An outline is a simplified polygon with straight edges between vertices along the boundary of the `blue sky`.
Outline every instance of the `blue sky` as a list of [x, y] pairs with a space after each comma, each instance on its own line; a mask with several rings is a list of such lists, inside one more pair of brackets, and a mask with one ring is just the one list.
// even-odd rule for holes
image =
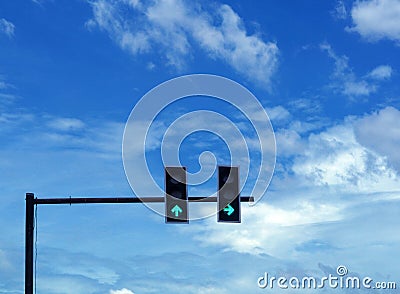
[[[215, 215], [205, 219], [191, 221], [189, 225], [165, 225], [164, 218], [142, 205], [38, 206], [38, 240], [37, 293], [261, 293], [268, 290], [258, 288], [257, 279], [265, 272], [278, 276], [328, 275], [344, 264], [353, 275], [369, 276], [378, 281], [396, 281], [400, 287], [398, 257], [400, 220], [400, 157], [398, 151], [400, 140], [400, 0], [328, 1], [190, 1], [168, 0], [151, 1], [129, 0], [16, 0], [0, 2], [0, 187], [2, 204], [0, 208], [0, 293], [23, 293], [25, 192], [34, 192], [37, 197], [72, 196], [133, 196], [124, 171], [122, 156], [122, 141], [125, 124], [133, 108], [143, 95], [161, 83], [182, 75], [203, 73], [223, 76], [242, 84], [257, 97], [270, 118], [276, 139], [276, 166], [268, 192], [255, 206], [242, 205], [242, 224], [217, 224]], [[198, 109], [218, 112], [235, 124], [251, 147], [247, 162], [252, 170], [260, 165], [260, 155], [253, 147], [255, 132], [251, 125], [235, 107], [208, 97], [189, 97], [168, 106], [155, 120], [145, 145], [149, 168], [158, 184], [162, 185], [161, 139], [173, 121]], [[195, 132], [182, 141], [179, 157], [191, 172], [227, 163], [229, 146], [210, 132]], [[191, 117], [190, 123], [201, 128], [219, 128], [218, 121], [200, 116]], [[214, 213], [215, 205], [190, 204], [190, 213]], [[214, 193], [215, 173], [207, 185], [189, 191], [193, 194]], [[245, 195], [255, 184], [253, 174], [243, 183]], [[171, 135], [172, 144], [186, 125], [180, 124]], [[234, 134], [227, 132], [227, 142], [235, 142]], [[319, 290], [339, 294], [345, 290]]]

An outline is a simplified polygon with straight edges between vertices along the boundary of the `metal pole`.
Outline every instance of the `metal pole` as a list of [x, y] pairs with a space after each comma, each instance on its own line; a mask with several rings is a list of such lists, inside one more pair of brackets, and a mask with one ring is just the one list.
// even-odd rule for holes
[[34, 193], [26, 193], [26, 222], [25, 233], [26, 237], [25, 242], [25, 294], [33, 294], [33, 255], [34, 233]]
[[[82, 204], [107, 203], [111, 204], [126, 203], [165, 203], [165, 197], [141, 197], [143, 198], [135, 197], [96, 197], [92, 198], [82, 197], [74, 198], [70, 197], [66, 198], [47, 198], [35, 199], [33, 193], [26, 193], [26, 226], [25, 231], [26, 235], [25, 248], [25, 294], [33, 294], [33, 282], [34, 264], [33, 260], [34, 242], [34, 220], [35, 216], [34, 209], [34, 205], [45, 204]], [[217, 202], [217, 197], [207, 197], [193, 196], [188, 198], [188, 202]], [[254, 197], [250, 196], [240, 196], [240, 202], [254, 202]]]
[[[165, 203], [165, 197], [109, 197], [97, 197], [93, 198], [81, 197], [74, 198], [70, 197], [68, 198], [39, 198], [34, 199], [34, 205], [51, 204], [95, 204], [111, 204], [134, 203]], [[217, 202], [217, 197], [208, 197], [192, 196], [187, 198], [189, 202]], [[240, 196], [240, 202], [254, 202], [254, 197], [248, 196]]]

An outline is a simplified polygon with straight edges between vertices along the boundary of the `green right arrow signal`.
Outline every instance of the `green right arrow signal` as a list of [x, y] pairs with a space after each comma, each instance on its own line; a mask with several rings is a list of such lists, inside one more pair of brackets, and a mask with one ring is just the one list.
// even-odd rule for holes
[[234, 211], [235, 211], [233, 207], [229, 204], [228, 205], [228, 206], [224, 208], [224, 212], [226, 212], [229, 217]]

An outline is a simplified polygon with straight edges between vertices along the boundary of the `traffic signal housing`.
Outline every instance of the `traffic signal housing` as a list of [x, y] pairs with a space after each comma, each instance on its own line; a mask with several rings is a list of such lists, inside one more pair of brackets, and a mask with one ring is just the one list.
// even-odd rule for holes
[[218, 222], [241, 223], [240, 202], [239, 177], [239, 167], [223, 166], [219, 166], [218, 169]]
[[165, 210], [166, 208], [165, 217], [166, 223], [189, 223], [188, 214], [188, 199], [186, 179], [186, 167], [165, 167]]

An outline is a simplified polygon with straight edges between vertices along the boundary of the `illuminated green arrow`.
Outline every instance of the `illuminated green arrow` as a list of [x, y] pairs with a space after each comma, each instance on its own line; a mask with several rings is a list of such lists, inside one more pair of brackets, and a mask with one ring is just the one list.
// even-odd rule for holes
[[182, 214], [182, 209], [177, 205], [175, 205], [171, 210], [171, 212], [175, 214], [175, 217], [178, 217], [181, 212]]
[[228, 206], [224, 208], [224, 212], [226, 212], [229, 217], [234, 211], [234, 209], [229, 203]]

